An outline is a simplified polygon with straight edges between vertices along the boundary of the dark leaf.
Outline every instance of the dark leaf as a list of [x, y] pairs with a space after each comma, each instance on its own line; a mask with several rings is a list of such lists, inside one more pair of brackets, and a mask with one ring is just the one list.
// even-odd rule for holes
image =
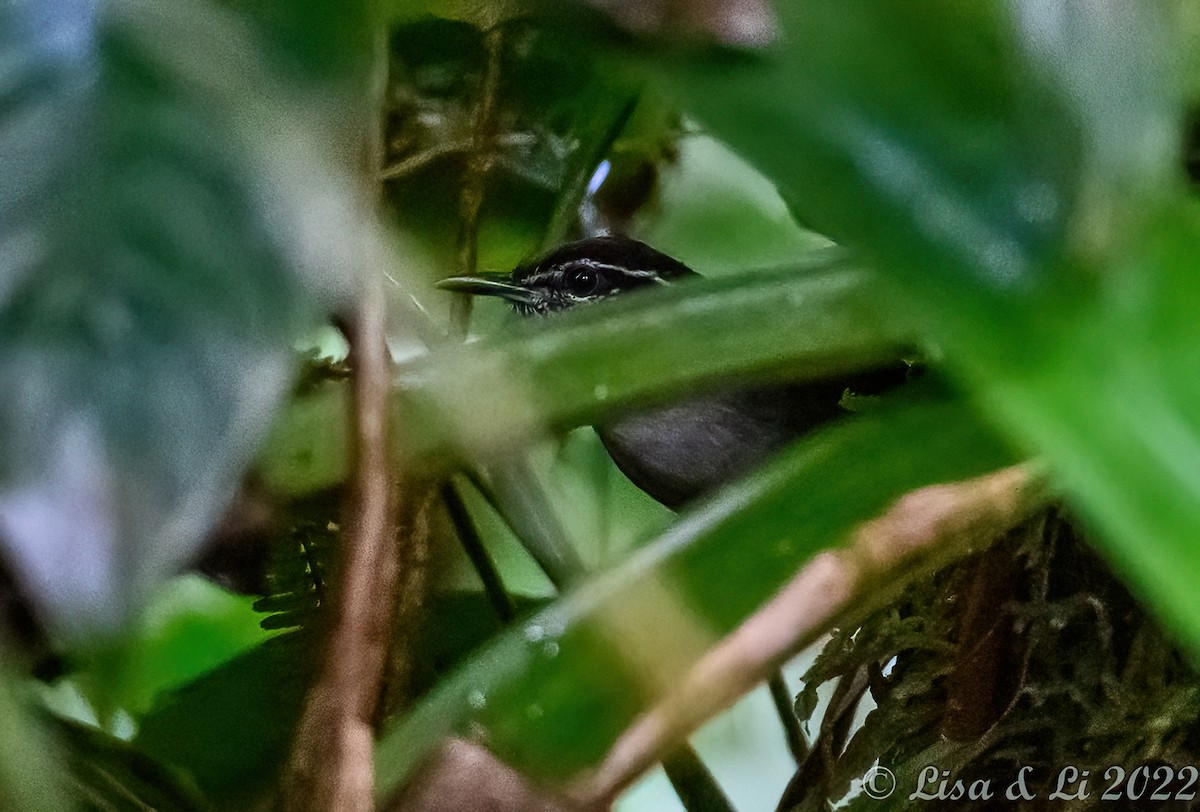
[[290, 342], [313, 317], [312, 295], [348, 291], [346, 240], [360, 239], [369, 225], [338, 232], [313, 217], [354, 216], [356, 205], [318, 126], [285, 106], [286, 94], [265, 66], [247, 22], [210, 3], [166, 4], [128, 0], [101, 4], [23, 0], [0, 7], [0, 163], [8, 172], [0, 199], [0, 387], [0, 536], [18, 575], [52, 624], [67, 634], [114, 628], [165, 577], [190, 558], [207, 530], [219, 519], [287, 386], [293, 364]]

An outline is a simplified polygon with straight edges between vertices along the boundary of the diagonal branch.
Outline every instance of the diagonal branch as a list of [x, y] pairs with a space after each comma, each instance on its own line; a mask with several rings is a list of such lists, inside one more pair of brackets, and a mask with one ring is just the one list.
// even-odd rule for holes
[[1016, 466], [968, 481], [922, 488], [901, 498], [886, 514], [860, 527], [845, 548], [820, 553], [762, 608], [701, 659], [670, 695], [635, 721], [616, 742], [595, 772], [578, 781], [571, 794], [586, 806], [607, 804], [688, 734], [766, 678], [776, 666], [809, 642], [851, 606], [870, 604], [892, 597], [907, 579], [896, 577], [899, 567], [914, 564], [921, 571], [944, 564], [949, 556], [969, 549], [973, 544], [988, 543], [1028, 516], [1044, 502], [1045, 490], [1025, 466]]

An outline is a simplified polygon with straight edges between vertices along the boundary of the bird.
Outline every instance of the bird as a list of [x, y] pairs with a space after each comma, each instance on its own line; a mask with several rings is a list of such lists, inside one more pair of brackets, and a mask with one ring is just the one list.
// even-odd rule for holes
[[[910, 365], [899, 359], [859, 372], [813, 380], [750, 384], [706, 394], [688, 395], [677, 402], [640, 409], [594, 426], [603, 444], [618, 469], [646, 494], [676, 512], [714, 493], [720, 487], [747, 474], [789, 443], [847, 412], [841, 405], [845, 392], [874, 396], [905, 382]], [[510, 274], [457, 276], [439, 281], [442, 290], [503, 298], [525, 317], [547, 317], [561, 311], [658, 287], [682, 284], [699, 275], [684, 263], [638, 240], [617, 235], [585, 238], [556, 248], [537, 261], [516, 267]]]

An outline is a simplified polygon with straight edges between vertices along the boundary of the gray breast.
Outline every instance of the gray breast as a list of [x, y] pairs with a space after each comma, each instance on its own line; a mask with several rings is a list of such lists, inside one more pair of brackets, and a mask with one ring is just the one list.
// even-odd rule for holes
[[751, 471], [799, 434], [837, 414], [840, 393], [826, 392], [818, 414], [814, 413], [810, 390], [798, 402], [784, 386], [690, 399], [674, 405], [638, 413], [596, 429], [616, 465], [633, 483], [666, 506], [676, 509]]
[[596, 428], [614, 462], [632, 482], [660, 502], [675, 510], [756, 469], [784, 446], [847, 412], [840, 405], [845, 391], [863, 395], [878, 395], [902, 385], [909, 376], [909, 366], [902, 361], [893, 361], [853, 373], [809, 381], [780, 383], [737, 389], [640, 412]]

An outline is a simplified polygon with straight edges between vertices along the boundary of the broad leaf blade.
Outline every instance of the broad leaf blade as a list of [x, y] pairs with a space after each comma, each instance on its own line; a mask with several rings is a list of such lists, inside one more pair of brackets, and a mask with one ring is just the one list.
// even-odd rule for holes
[[[798, 380], [832, 374], [899, 357], [912, 347], [914, 331], [909, 321], [880, 300], [877, 276], [850, 264], [840, 252], [817, 250], [791, 268], [702, 281], [562, 314], [549, 321], [523, 325], [516, 333], [418, 358], [399, 366], [396, 431], [397, 457], [424, 467], [452, 465], [455, 459], [503, 454], [546, 432], [588, 423], [634, 405], [669, 398], [737, 376], [742, 380], [787, 376]], [[290, 404], [276, 425], [274, 437], [260, 461], [260, 474], [282, 492], [303, 493], [334, 485], [345, 473], [345, 388], [329, 384], [314, 394]]]
[[[102, 4], [55, 0], [10, 3], [0, 8], [0, 163], [9, 174], [0, 197], [0, 368], [0, 532], [6, 552], [39, 607], [61, 631], [79, 633], [120, 623], [157, 582], [187, 559], [221, 512], [288, 383], [293, 335], [311, 318], [311, 289], [346, 290], [347, 281], [319, 277], [312, 264], [337, 253], [328, 233], [309, 222], [318, 195], [326, 206], [350, 201], [328, 160], [315, 149], [321, 138], [303, 121], [289, 120], [245, 22], [218, 6], [118, 0]], [[307, 157], [306, 178], [284, 162]]]
[[797, 445], [764, 470], [698, 508], [618, 568], [591, 581], [496, 640], [439, 687], [381, 740], [377, 753], [377, 783], [383, 793], [395, 787], [441, 736], [472, 723], [481, 725], [494, 752], [531, 776], [560, 780], [595, 764], [615, 738], [669, 683], [680, 678], [704, 651], [767, 599], [819, 550], [840, 541], [854, 525], [879, 513], [890, 500], [913, 488], [975, 475], [1011, 460], [1011, 456], [962, 404], [926, 401], [865, 414]]
[[710, 60], [673, 67], [675, 85], [700, 118], [777, 182], [797, 212], [866, 257], [885, 275], [897, 281], [976, 398], [1024, 444], [1044, 454], [1106, 550], [1172, 627], [1200, 646], [1200, 607], [1195, 598], [1200, 559], [1194, 536], [1200, 523], [1200, 413], [1196, 377], [1200, 296], [1191, 256], [1200, 238], [1196, 212], [1180, 198], [1179, 143], [1181, 103], [1161, 4], [1048, 0], [921, 6], [895, 1], [847, 3], [815, 0], [785, 6], [781, 47], [719, 71]]

